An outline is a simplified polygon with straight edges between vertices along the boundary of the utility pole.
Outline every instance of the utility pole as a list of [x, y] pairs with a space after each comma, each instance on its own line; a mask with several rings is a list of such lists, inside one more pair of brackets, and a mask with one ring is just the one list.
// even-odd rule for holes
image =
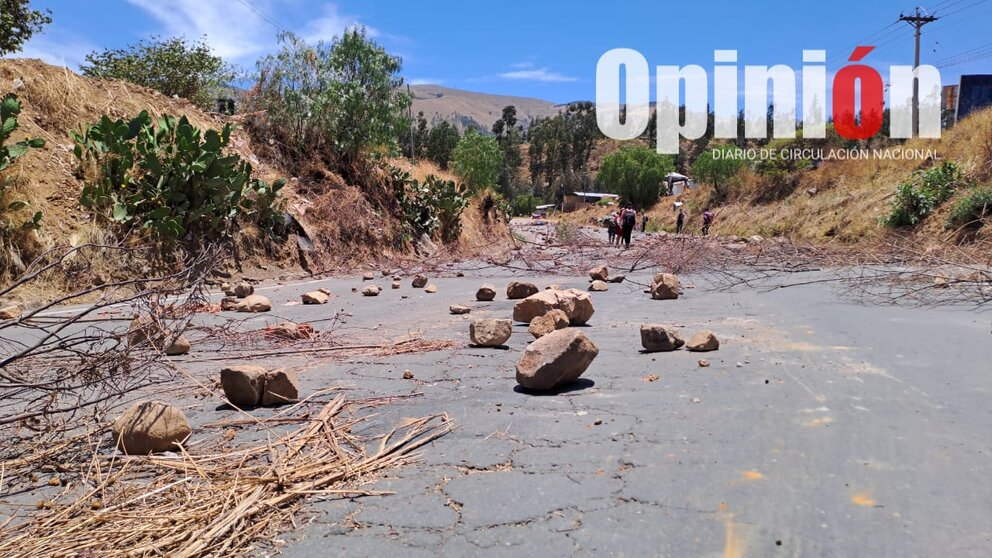
[[414, 144], [414, 128], [415, 124], [412, 117], [412, 101], [413, 97], [411, 93], [410, 85], [407, 83], [407, 90], [408, 96], [410, 100], [410, 104], [408, 107], [408, 117], [410, 121], [410, 157], [412, 162], [416, 163], [416, 152]]
[[[907, 16], [900, 14], [899, 20], [908, 22], [915, 29], [915, 39], [914, 72], [916, 72], [920, 64], [920, 46], [921, 30], [923, 26], [940, 18], [930, 15], [922, 15], [919, 7], [915, 7], [915, 15]], [[912, 112], [912, 132], [914, 137], [919, 135], [919, 81], [914, 76], [913, 87]]]

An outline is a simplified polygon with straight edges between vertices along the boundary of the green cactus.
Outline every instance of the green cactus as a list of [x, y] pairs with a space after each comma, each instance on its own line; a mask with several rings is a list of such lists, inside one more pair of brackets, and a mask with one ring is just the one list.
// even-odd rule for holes
[[268, 230], [274, 225], [279, 208], [278, 192], [286, 182], [280, 179], [271, 185], [252, 177], [252, 166], [236, 154], [226, 155], [223, 149], [229, 144], [232, 127], [226, 124], [222, 130], [202, 131], [192, 126], [186, 117], [163, 116], [154, 123], [146, 111], [129, 121], [113, 120], [105, 116], [96, 124], [71, 135], [76, 143], [74, 151], [82, 170], [92, 169], [94, 177], [86, 181], [80, 200], [81, 204], [122, 227], [138, 226], [153, 233], [158, 240], [167, 242], [215, 239], [228, 232], [238, 217], [250, 217]]
[[[12, 93], [7, 93], [0, 102], [0, 173], [4, 172], [19, 158], [32, 148], [42, 148], [46, 142], [40, 138], [33, 138], [20, 141], [11, 145], [7, 145], [7, 141], [18, 127], [18, 119], [21, 109], [21, 104], [17, 96]], [[27, 207], [27, 203], [19, 200], [9, 201], [5, 199], [8, 192], [7, 176], [0, 176], [0, 214], [17, 211]], [[40, 211], [34, 213], [31, 219], [20, 224], [23, 229], [39, 229], [42, 216]], [[1, 224], [5, 230], [15, 226], [5, 215]]]

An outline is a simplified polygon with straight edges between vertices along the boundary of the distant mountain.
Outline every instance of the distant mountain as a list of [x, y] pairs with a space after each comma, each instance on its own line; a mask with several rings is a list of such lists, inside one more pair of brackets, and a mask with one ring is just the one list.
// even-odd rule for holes
[[415, 85], [410, 87], [413, 95], [412, 109], [414, 118], [421, 110], [431, 125], [444, 120], [454, 123], [462, 130], [475, 126], [488, 132], [500, 117], [505, 106], [512, 105], [516, 107], [518, 120], [526, 129], [535, 117], [553, 116], [565, 106], [539, 99], [531, 98], [488, 94], [444, 87], [435, 85]]

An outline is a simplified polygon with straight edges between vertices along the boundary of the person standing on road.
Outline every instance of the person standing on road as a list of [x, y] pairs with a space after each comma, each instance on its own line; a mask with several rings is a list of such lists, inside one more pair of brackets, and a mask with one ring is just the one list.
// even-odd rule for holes
[[641, 231], [642, 233], [646, 233], [646, 227], [649, 219], [647, 213], [646, 215], [646, 211], [642, 216], [642, 222]]
[[632, 206], [628, 205], [622, 212], [622, 224], [623, 240], [625, 247], [629, 249], [631, 241], [631, 234], [636, 225], [636, 213]]
[[621, 208], [613, 214], [615, 235], [615, 245], [619, 247], [622, 241], [623, 237], [623, 222], [622, 218], [623, 208]]
[[685, 214], [681, 206], [679, 209], [679, 213], [677, 217], [676, 228], [676, 234], [682, 234], [684, 228], [685, 222]]
[[709, 232], [710, 227], [714, 220], [715, 216], [713, 212], [708, 208], [702, 214], [703, 223], [702, 230], [703, 236], [707, 236]]

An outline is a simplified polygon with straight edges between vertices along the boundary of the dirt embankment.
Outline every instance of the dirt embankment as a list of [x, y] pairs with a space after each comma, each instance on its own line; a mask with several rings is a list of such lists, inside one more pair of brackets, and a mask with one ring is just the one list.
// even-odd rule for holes
[[[236, 125], [230, 145], [232, 150], [251, 163], [259, 177], [269, 181], [285, 177], [289, 182], [283, 192], [287, 207], [313, 238], [317, 251], [309, 256], [312, 271], [334, 271], [382, 260], [402, 260], [416, 257], [411, 244], [401, 240], [402, 224], [394, 216], [377, 208], [357, 186], [347, 184], [339, 175], [324, 171], [312, 175], [292, 176], [266, 155], [268, 149], [258, 149], [237, 118], [205, 113], [185, 100], [168, 97], [150, 89], [124, 82], [84, 78], [68, 70], [36, 60], [0, 60], [0, 93], [16, 92], [23, 105], [13, 142], [29, 136], [45, 138], [45, 148], [31, 150], [7, 172], [15, 187], [11, 195], [30, 204], [18, 217], [25, 217], [36, 211], [43, 212], [42, 227], [37, 231], [22, 234], [2, 248], [6, 262], [18, 268], [49, 249], [110, 241], [110, 232], [100, 228], [91, 214], [78, 204], [83, 184], [78, 176], [70, 132], [99, 120], [105, 114], [115, 118], [130, 118], [145, 110], [154, 117], [165, 115], [185, 115], [199, 128], [218, 128], [229, 122]], [[300, 273], [295, 241], [273, 246], [261, 241], [258, 232], [248, 227], [240, 229], [237, 241], [246, 266], [256, 275]], [[470, 206], [463, 221], [463, 238], [456, 245], [442, 248], [460, 254], [499, 238], [508, 238], [508, 232], [488, 225], [472, 213], [479, 210]], [[423, 162], [414, 169], [415, 178], [437, 173], [446, 178], [455, 177]]]

